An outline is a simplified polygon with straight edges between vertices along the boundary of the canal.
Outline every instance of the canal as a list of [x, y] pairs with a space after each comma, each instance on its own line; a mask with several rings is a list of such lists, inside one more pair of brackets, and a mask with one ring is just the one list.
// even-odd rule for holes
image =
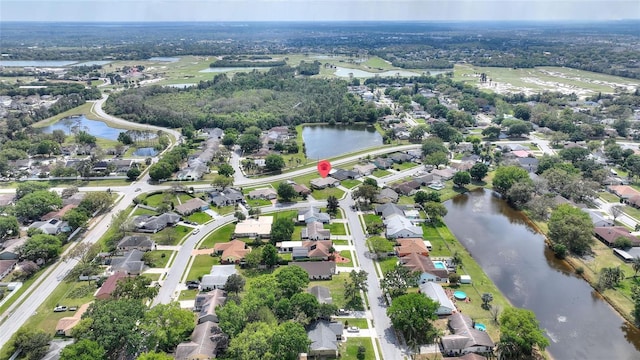
[[448, 227], [472, 255], [496, 285], [514, 306], [533, 310], [550, 341], [549, 351], [556, 360], [585, 359], [589, 360], [612, 359], [623, 360], [640, 359], [640, 331], [626, 322], [581, 278], [563, 261], [559, 261], [545, 245], [543, 236], [534, 229], [523, 214], [512, 209], [494, 192], [483, 189], [455, 197], [445, 203], [448, 213], [444, 220]]

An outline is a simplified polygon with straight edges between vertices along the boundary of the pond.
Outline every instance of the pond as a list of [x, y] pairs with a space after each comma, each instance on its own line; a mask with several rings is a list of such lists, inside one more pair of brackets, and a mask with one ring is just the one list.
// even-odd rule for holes
[[329, 158], [365, 149], [382, 145], [382, 137], [373, 127], [369, 127], [362, 125], [336, 126], [325, 125], [303, 126], [302, 136], [305, 144], [307, 158], [316, 160]]
[[180, 58], [176, 57], [152, 57], [148, 59], [148, 61], [157, 62], [176, 62], [180, 60]]
[[51, 133], [55, 130], [63, 130], [67, 135], [72, 134], [75, 130], [84, 131], [96, 137], [111, 140], [117, 140], [119, 134], [127, 130], [124, 130], [111, 127], [104, 122], [87, 119], [84, 115], [72, 117], [62, 119], [51, 125], [41, 128], [44, 133]]
[[51, 60], [0, 60], [0, 66], [11, 67], [65, 67], [78, 62], [76, 61]]
[[338, 66], [333, 74], [339, 77], [349, 77], [352, 73], [354, 78], [368, 78], [377, 76], [382, 77], [395, 77], [398, 75], [404, 77], [419, 76], [424, 73], [429, 72], [433, 76], [438, 74], [445, 73], [445, 71], [437, 70], [426, 70], [419, 72], [415, 71], [401, 70], [390, 70], [378, 73], [357, 69], [346, 68]]
[[156, 155], [157, 155], [158, 151], [151, 147], [144, 147], [140, 148], [137, 148], [133, 153], [134, 156], [147, 157], [152, 157]]
[[640, 331], [623, 320], [591, 287], [586, 281], [576, 275], [566, 262], [558, 260], [545, 245], [543, 236], [537, 232], [523, 214], [512, 209], [495, 193], [483, 189], [455, 197], [445, 203], [448, 213], [444, 220], [454, 234], [513, 305], [534, 311], [541, 326], [550, 340], [549, 352], [556, 359], [607, 359], [628, 360], [640, 358]]

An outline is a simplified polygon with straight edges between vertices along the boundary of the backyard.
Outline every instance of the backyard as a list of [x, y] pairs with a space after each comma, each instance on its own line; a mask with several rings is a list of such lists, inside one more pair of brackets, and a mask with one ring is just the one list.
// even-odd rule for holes
[[334, 304], [339, 308], [343, 308], [346, 304], [344, 296], [344, 283], [349, 277], [349, 273], [340, 273], [333, 276], [332, 280], [328, 280], [310, 281], [308, 287], [319, 286], [327, 287], [330, 291]]

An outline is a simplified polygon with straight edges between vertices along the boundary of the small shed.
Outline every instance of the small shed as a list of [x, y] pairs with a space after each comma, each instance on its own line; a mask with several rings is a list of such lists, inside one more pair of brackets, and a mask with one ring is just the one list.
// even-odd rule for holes
[[460, 283], [463, 284], [471, 284], [472, 282], [471, 276], [467, 275], [460, 275]]
[[614, 248], [613, 250], [614, 254], [626, 262], [632, 262], [634, 258], [634, 257], [625, 251], [620, 249]]

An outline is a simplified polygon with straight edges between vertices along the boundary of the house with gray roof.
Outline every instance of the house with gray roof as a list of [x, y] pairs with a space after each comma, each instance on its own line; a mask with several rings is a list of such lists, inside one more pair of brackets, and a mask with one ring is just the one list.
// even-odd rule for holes
[[299, 210], [298, 215], [298, 222], [303, 223], [320, 222], [325, 224], [330, 222], [330, 215], [327, 213], [321, 213], [317, 208], [311, 207], [307, 209]]
[[440, 284], [433, 282], [426, 282], [419, 285], [419, 291], [425, 296], [440, 304], [436, 312], [437, 315], [449, 315], [455, 312], [456, 308], [452, 301], [447, 295], [443, 288]]
[[180, 215], [173, 213], [165, 213], [160, 215], [155, 216], [145, 215], [140, 215], [133, 219], [133, 223], [136, 228], [139, 232], [155, 233], [162, 230], [168, 226], [176, 225], [181, 219]]
[[111, 266], [111, 271], [124, 273], [130, 275], [138, 275], [142, 273], [145, 266], [144, 262], [142, 259], [144, 253], [138, 250], [133, 249], [123, 254], [123, 256], [113, 257], [110, 264]]
[[173, 355], [176, 360], [212, 359], [216, 358], [217, 353], [220, 348], [226, 347], [228, 340], [228, 336], [222, 332], [222, 331], [216, 323], [209, 321], [207, 321], [196, 325], [189, 341], [181, 343], [177, 346]]
[[314, 221], [314, 222], [308, 222], [306, 228], [302, 229], [301, 234], [301, 239], [318, 240], [329, 240], [331, 235], [329, 229], [325, 229], [321, 222]]
[[335, 169], [337, 170], [328, 175], [335, 179], [341, 181], [349, 179], [355, 179], [360, 177], [360, 174], [356, 171], [340, 169]]
[[309, 357], [330, 358], [337, 358], [339, 350], [339, 341], [341, 340], [344, 327], [342, 323], [338, 322], [331, 322], [324, 320], [319, 320], [311, 323], [307, 331], [307, 335], [311, 342], [308, 353]]
[[313, 286], [307, 290], [307, 292], [313, 295], [317, 299], [320, 304], [331, 304], [332, 302], [332, 297], [329, 288], [322, 286]]
[[381, 189], [374, 199], [374, 202], [379, 203], [385, 204], [386, 203], [393, 203], [397, 202], [399, 197], [398, 193], [394, 190], [390, 188], [384, 187], [386, 188]]
[[422, 227], [415, 225], [408, 219], [402, 215], [394, 214], [386, 218], [383, 222], [386, 226], [386, 237], [390, 239], [413, 237], [422, 238], [423, 234]]
[[333, 275], [336, 274], [336, 263], [333, 261], [303, 261], [299, 262], [289, 262], [287, 266], [298, 266], [304, 269], [308, 274], [310, 280], [331, 280]]
[[334, 187], [340, 185], [340, 181], [335, 178], [328, 176], [329, 177], [321, 178], [322, 177], [313, 179], [310, 181], [310, 185], [312, 189], [324, 189], [328, 187]]
[[27, 239], [27, 237], [21, 238], [9, 239], [0, 244], [0, 260], [15, 260], [19, 259], [20, 255], [19, 249], [23, 246]]
[[218, 319], [215, 311], [217, 307], [224, 305], [227, 299], [226, 294], [223, 290], [217, 289], [207, 293], [202, 293], [197, 295], [194, 304], [194, 310], [198, 312], [197, 317], [198, 317], [197, 322], [199, 324], [209, 321], [218, 323]]
[[211, 203], [218, 207], [234, 205], [245, 201], [243, 193], [233, 188], [227, 188], [221, 191], [210, 192], [209, 195]]
[[450, 356], [464, 355], [469, 353], [492, 354], [495, 346], [495, 344], [491, 339], [487, 332], [479, 330], [474, 327], [475, 323], [470, 317], [465, 314], [459, 313], [455, 313], [449, 317], [448, 324], [452, 334], [443, 336], [441, 339], [442, 348], [445, 355]]
[[232, 264], [227, 265], [213, 265], [209, 274], [204, 275], [200, 283], [200, 289], [204, 291], [208, 290], [219, 289], [224, 289], [227, 279], [232, 275], [238, 273], [236, 267]]
[[358, 172], [361, 176], [365, 176], [370, 175], [373, 171], [377, 170], [375, 165], [371, 163], [366, 163], [368, 164], [358, 164], [353, 167], [353, 170]]
[[373, 160], [373, 164], [379, 169], [388, 169], [393, 165], [393, 161], [389, 159], [385, 158], [377, 158]]
[[131, 235], [123, 238], [117, 245], [117, 249], [124, 252], [136, 249], [137, 250], [145, 252], [153, 249], [155, 245], [154, 241], [150, 237], [146, 235]]
[[404, 216], [404, 210], [396, 204], [388, 203], [386, 204], [379, 205], [375, 207], [375, 211], [376, 215], [379, 215], [384, 219], [393, 215], [399, 215]]
[[178, 213], [184, 216], [187, 216], [195, 212], [202, 211], [209, 209], [209, 204], [205, 201], [199, 198], [193, 198], [179, 205], [175, 206], [174, 210]]
[[47, 221], [40, 221], [32, 223], [29, 227], [31, 229], [37, 229], [41, 230], [44, 234], [53, 235], [63, 232], [70, 232], [71, 230], [67, 222], [55, 218]]

